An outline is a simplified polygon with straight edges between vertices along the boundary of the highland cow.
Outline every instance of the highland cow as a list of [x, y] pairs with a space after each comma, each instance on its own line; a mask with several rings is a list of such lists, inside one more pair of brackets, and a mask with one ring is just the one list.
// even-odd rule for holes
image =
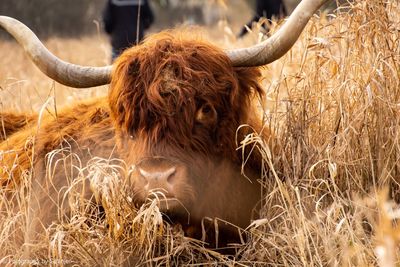
[[[181, 223], [187, 235], [199, 238], [203, 235], [201, 224], [204, 218], [218, 219], [227, 223], [221, 223], [221, 244], [237, 241], [238, 237], [231, 224], [244, 228], [250, 224], [254, 209], [260, 200], [261, 188], [259, 181], [262, 160], [260, 154], [252, 153], [242, 169], [244, 151], [237, 150], [238, 143], [251, 129], [261, 134], [265, 142], [269, 142], [270, 136], [263, 128], [253, 99], [263, 100], [264, 94], [260, 84], [261, 73], [258, 67], [270, 63], [285, 54], [294, 43], [309, 19], [324, 1], [320, 0], [303, 0], [291, 17], [279, 31], [264, 42], [249, 48], [227, 51], [178, 31], [164, 32], [150, 36], [141, 44], [126, 50], [116, 61], [112, 67], [83, 67], [64, 62], [52, 55], [26, 26], [10, 18], [0, 16], [0, 25], [13, 35], [24, 48], [38, 67], [50, 77], [59, 82], [74, 87], [89, 87], [110, 83], [109, 93], [107, 97], [86, 100], [63, 109], [55, 116], [45, 115], [40, 118], [34, 114], [24, 118], [24, 114], [1, 113], [3, 129], [0, 144], [1, 158], [0, 181], [3, 186], [18, 187], [27, 170], [33, 173], [29, 212], [31, 227], [24, 237], [25, 242], [33, 242], [43, 229], [60, 216], [59, 211], [68, 214], [68, 207], [61, 207], [66, 185], [75, 178], [73, 171], [65, 173], [70, 163], [66, 161], [52, 172], [51, 182], [46, 177], [47, 153], [68, 145], [84, 162], [95, 156], [107, 158], [111, 156], [121, 158], [128, 168], [122, 178], [132, 191], [134, 202], [139, 205], [160, 194], [159, 207], [174, 223]], [[82, 196], [93, 200], [93, 193], [86, 186]], [[206, 240], [213, 246], [217, 246], [211, 229]], [[250, 127], [238, 130], [244, 123]]]

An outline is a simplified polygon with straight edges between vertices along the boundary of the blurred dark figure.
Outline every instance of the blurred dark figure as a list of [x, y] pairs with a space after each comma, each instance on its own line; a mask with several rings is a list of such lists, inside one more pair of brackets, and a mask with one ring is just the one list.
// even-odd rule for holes
[[[286, 15], [286, 11], [283, 3], [282, 0], [256, 0], [256, 13], [252, 19], [242, 28], [239, 34], [239, 37], [243, 37], [247, 32], [247, 28], [251, 28], [253, 22], [257, 22], [261, 19], [260, 18], [264, 17], [270, 20], [274, 17], [280, 18]], [[262, 25], [267, 31], [266, 26], [264, 22], [263, 25]]]
[[103, 19], [105, 31], [110, 35], [112, 48], [112, 61], [122, 53], [124, 49], [137, 44], [144, 38], [144, 31], [150, 27], [154, 20], [153, 12], [152, 11], [147, 0], [108, 0], [103, 13]]

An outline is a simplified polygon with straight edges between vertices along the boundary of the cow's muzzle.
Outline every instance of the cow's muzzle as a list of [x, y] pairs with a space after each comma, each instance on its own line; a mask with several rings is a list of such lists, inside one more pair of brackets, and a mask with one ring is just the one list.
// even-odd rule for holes
[[141, 202], [156, 200], [159, 202], [159, 206], [161, 210], [168, 210], [184, 205], [183, 203], [190, 201], [191, 195], [191, 186], [188, 177], [188, 171], [186, 166], [179, 161], [162, 157], [152, 157], [143, 159], [135, 165], [130, 176], [134, 190], [137, 194], [135, 198]]

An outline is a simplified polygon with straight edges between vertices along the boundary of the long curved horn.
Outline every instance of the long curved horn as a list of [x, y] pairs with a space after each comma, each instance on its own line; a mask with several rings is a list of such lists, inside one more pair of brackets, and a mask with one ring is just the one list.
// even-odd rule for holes
[[77, 65], [66, 62], [56, 57], [49, 51], [29, 28], [17, 20], [6, 16], [0, 16], [0, 26], [13, 36], [24, 49], [38, 68], [49, 77], [60, 83], [71, 87], [80, 88], [87, 88], [106, 84], [110, 83], [112, 66], [98, 67], [90, 67]]
[[225, 51], [228, 56], [231, 60], [233, 65], [237, 67], [249, 67], [266, 65], [282, 57], [294, 44], [305, 27], [311, 16], [328, 0], [302, 0], [282, 27], [278, 31], [265, 41], [251, 47], [229, 50]]

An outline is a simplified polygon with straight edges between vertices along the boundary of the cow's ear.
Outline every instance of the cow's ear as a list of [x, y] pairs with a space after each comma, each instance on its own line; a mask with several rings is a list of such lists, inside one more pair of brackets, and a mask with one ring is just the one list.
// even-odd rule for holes
[[252, 68], [235, 68], [238, 79], [240, 91], [241, 96], [246, 96], [250, 97], [254, 94], [258, 95], [261, 99], [263, 98], [265, 93], [264, 92], [260, 84], [262, 77], [261, 73], [260, 68], [250, 67]]
[[140, 114], [140, 109], [138, 104], [143, 96], [143, 92], [140, 78], [139, 78], [141, 64], [139, 59], [127, 56], [125, 52], [117, 59], [110, 86], [109, 96], [109, 101], [112, 115], [116, 123], [116, 127], [132, 136], [138, 127]]

